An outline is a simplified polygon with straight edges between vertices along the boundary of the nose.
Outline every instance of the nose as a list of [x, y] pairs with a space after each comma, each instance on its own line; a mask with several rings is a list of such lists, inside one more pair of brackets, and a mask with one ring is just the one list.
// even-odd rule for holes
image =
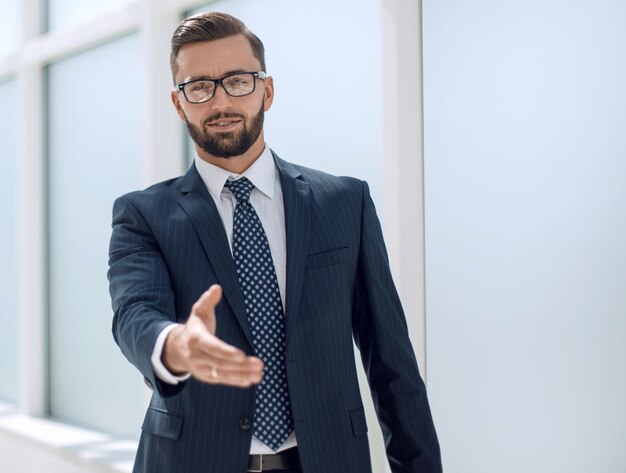
[[231, 107], [232, 103], [231, 96], [228, 95], [221, 84], [217, 84], [214, 94], [209, 103], [214, 109], [227, 110]]

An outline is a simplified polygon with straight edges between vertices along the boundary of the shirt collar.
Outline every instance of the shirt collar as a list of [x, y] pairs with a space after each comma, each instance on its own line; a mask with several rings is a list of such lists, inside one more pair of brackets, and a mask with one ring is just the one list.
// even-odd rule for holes
[[256, 161], [247, 169], [241, 174], [236, 174], [222, 168], [206, 161], [200, 158], [196, 155], [195, 160], [195, 165], [202, 179], [211, 195], [216, 199], [220, 201], [222, 190], [227, 179], [237, 179], [244, 176], [252, 182], [257, 189], [271, 199], [274, 197], [277, 171], [270, 148], [266, 145], [264, 150]]

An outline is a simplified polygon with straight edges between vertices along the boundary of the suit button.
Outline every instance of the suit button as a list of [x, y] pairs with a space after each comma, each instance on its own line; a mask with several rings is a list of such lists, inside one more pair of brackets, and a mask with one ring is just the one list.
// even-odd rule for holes
[[248, 417], [244, 417], [240, 419], [239, 426], [242, 431], [249, 431], [252, 425], [252, 421]]

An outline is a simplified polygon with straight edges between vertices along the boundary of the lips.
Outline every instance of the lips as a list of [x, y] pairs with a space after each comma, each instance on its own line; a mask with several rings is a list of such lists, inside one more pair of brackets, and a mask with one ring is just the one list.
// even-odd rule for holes
[[233, 123], [237, 123], [241, 120], [231, 120], [227, 121], [222, 121], [209, 123], [209, 126], [215, 126], [222, 127], [232, 125]]
[[243, 117], [237, 116], [220, 116], [218, 117], [212, 117], [205, 121], [206, 126], [216, 129], [220, 129], [225, 130], [232, 128], [243, 121]]

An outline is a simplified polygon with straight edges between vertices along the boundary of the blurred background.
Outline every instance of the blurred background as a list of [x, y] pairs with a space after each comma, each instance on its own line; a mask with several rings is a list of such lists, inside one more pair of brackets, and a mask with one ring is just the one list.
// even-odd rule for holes
[[[169, 39], [178, 22], [190, 13], [207, 10], [226, 11], [242, 19], [265, 43], [268, 73], [274, 77], [277, 98], [266, 116], [266, 141], [280, 156], [295, 163], [368, 180], [382, 221], [392, 267], [428, 391], [447, 473], [626, 473], [626, 41], [626, 3], [617, 0], [504, 2], [493, 0], [222, 0], [209, 3], [179, 0], [0, 0], [0, 307], [0, 471], [14, 473], [130, 472], [149, 392], [137, 371], [122, 357], [110, 334], [111, 311], [106, 277], [112, 203], [116, 196], [186, 172], [194, 153], [170, 102]], [[360, 382], [366, 399], [374, 473], [390, 471], [363, 373]]]

